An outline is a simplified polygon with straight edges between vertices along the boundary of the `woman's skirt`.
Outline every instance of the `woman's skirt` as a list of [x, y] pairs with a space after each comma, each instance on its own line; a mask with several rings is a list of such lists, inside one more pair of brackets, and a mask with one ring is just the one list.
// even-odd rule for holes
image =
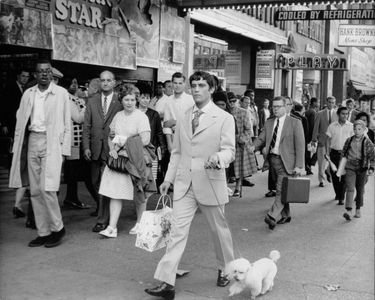
[[[236, 152], [234, 164], [234, 168], [235, 176], [236, 178], [240, 178], [241, 174], [241, 168], [243, 177], [247, 177], [257, 172], [257, 165], [255, 155], [254, 153], [250, 153], [246, 147], [244, 148], [246, 149], [240, 149], [240, 147], [236, 147]], [[243, 162], [241, 167], [241, 157], [243, 154]]]
[[99, 190], [99, 194], [106, 196], [113, 199], [133, 200], [134, 194], [134, 189], [132, 181], [130, 176], [131, 175], [117, 172], [110, 169], [106, 166], [103, 172], [102, 176]]

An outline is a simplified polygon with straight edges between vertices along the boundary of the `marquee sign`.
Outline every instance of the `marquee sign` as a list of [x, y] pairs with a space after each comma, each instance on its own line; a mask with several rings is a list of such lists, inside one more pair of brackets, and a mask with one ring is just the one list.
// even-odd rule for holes
[[347, 70], [348, 66], [346, 56], [342, 55], [326, 54], [312, 54], [300, 53], [302, 54], [294, 53], [279, 53], [276, 55], [275, 66], [276, 69], [286, 69], [319, 70]]
[[280, 10], [275, 13], [275, 20], [278, 21], [308, 20], [342, 20], [347, 19], [354, 20], [352, 19], [370, 20], [375, 19], [375, 9], [347, 9], [345, 10], [302, 10], [284, 11]]

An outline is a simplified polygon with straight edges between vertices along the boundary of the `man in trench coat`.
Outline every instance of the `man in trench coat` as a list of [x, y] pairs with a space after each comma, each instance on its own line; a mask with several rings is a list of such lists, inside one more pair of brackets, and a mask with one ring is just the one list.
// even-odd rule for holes
[[[70, 110], [69, 96], [67, 91], [51, 82], [52, 67], [49, 61], [39, 61], [36, 66], [35, 78], [38, 84], [25, 91], [21, 99], [20, 106], [18, 110], [13, 149], [13, 156], [9, 182], [10, 188], [18, 188], [28, 184], [24, 182], [29, 180], [31, 200], [34, 211], [36, 224], [38, 231], [38, 237], [29, 243], [30, 247], [44, 246], [53, 247], [60, 244], [65, 232], [60, 209], [56, 192], [59, 188], [63, 156], [71, 155]], [[27, 152], [28, 176], [21, 174], [21, 158], [27, 157], [22, 154]]]

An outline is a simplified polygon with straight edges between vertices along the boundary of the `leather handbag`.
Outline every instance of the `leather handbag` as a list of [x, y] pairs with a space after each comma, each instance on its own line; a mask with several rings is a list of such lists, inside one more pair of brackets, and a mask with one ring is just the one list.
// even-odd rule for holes
[[282, 181], [281, 198], [281, 202], [285, 204], [288, 203], [309, 203], [310, 185], [310, 179], [302, 177], [284, 177]]
[[[116, 159], [109, 155], [107, 159], [106, 163], [109, 169], [122, 173], [127, 174], [128, 172], [126, 168], [126, 164], [128, 160], [128, 157], [123, 156], [119, 155], [118, 156]], [[118, 153], [125, 147], [121, 147], [117, 152]]]

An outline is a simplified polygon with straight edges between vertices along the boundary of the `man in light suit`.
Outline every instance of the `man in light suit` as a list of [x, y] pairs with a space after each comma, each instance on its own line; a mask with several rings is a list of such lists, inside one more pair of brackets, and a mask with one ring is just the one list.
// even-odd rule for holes
[[283, 224], [291, 221], [289, 204], [285, 204], [281, 202], [281, 190], [283, 178], [295, 174], [300, 174], [304, 167], [305, 139], [302, 124], [299, 119], [286, 115], [286, 97], [274, 97], [272, 106], [275, 118], [268, 119], [265, 124], [264, 128], [259, 137], [254, 143], [251, 150], [254, 151], [265, 147], [265, 154], [271, 166], [275, 170], [277, 179], [275, 201], [265, 217], [265, 221], [272, 231], [277, 224]]
[[208, 221], [214, 240], [217, 263], [219, 269], [217, 282], [217, 286], [225, 286], [230, 282], [223, 274], [222, 270], [228, 262], [234, 259], [232, 238], [224, 214], [224, 206], [228, 201], [225, 169], [234, 158], [235, 150], [235, 128], [233, 116], [214, 105], [211, 100], [215, 87], [213, 76], [205, 72], [195, 72], [190, 78], [190, 83], [195, 105], [187, 110], [177, 122], [171, 158], [165, 180], [160, 187], [161, 194], [166, 194], [170, 186], [174, 183], [174, 200], [173, 211], [175, 222], [172, 226], [171, 239], [165, 254], [158, 265], [154, 277], [162, 282], [158, 287], [144, 290], [149, 294], [167, 299], [174, 299], [175, 293], [174, 287], [177, 269], [185, 248], [191, 223], [198, 208], [202, 211]]
[[92, 183], [97, 194], [96, 199], [99, 199], [99, 203], [97, 203], [97, 212], [98, 216], [96, 225], [92, 228], [93, 232], [99, 232], [107, 227], [109, 220], [109, 198], [100, 196], [98, 194], [102, 172], [103, 172], [109, 152], [108, 140], [109, 130], [109, 126], [117, 112], [123, 110], [122, 106], [118, 100], [118, 96], [113, 91], [115, 84], [115, 77], [113, 73], [109, 71], [105, 71], [100, 74], [101, 90], [101, 94], [96, 94], [88, 99], [83, 126], [82, 141], [85, 159], [91, 161], [91, 173]]
[[319, 186], [324, 188], [324, 174], [326, 174], [328, 182], [330, 180], [330, 175], [326, 169], [327, 165], [325, 158], [326, 150], [326, 143], [327, 137], [326, 133], [328, 127], [332, 122], [337, 121], [337, 117], [336, 110], [334, 109], [336, 101], [335, 97], [329, 96], [327, 99], [327, 108], [324, 109], [318, 112], [315, 120], [313, 132], [312, 137], [312, 144], [317, 146], [318, 172]]

